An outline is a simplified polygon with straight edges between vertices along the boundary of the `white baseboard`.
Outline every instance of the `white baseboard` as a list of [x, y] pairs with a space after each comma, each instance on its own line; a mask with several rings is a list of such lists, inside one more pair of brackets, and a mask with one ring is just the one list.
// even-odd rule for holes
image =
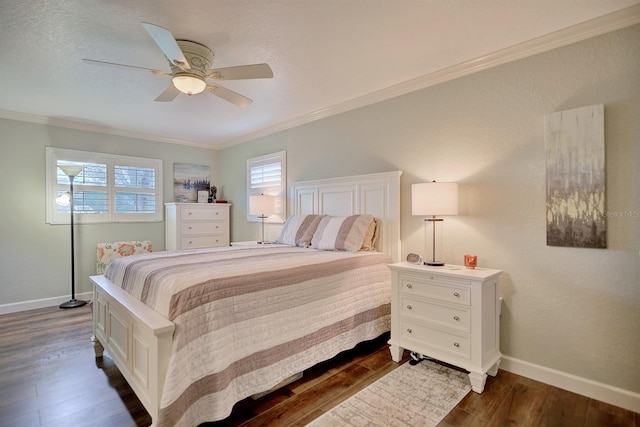
[[[58, 297], [55, 297], [43, 299], [26, 301], [0, 305], [0, 315], [48, 307], [57, 306], [69, 300], [71, 296], [62, 296]], [[80, 294], [76, 294], [76, 298], [88, 301], [93, 297], [92, 291]]]
[[510, 372], [566, 390], [616, 406], [638, 413], [640, 413], [640, 394], [570, 374], [503, 355], [500, 368]]

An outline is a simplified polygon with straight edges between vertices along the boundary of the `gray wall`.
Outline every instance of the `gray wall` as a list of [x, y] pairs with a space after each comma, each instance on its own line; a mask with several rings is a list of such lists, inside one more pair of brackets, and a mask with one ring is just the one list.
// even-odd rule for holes
[[[45, 146], [163, 159], [163, 189], [165, 202], [173, 201], [173, 163], [178, 162], [211, 165], [213, 183], [218, 181], [217, 152], [208, 150], [45, 125], [4, 119], [0, 119], [0, 168], [2, 175], [0, 182], [0, 194], [3, 201], [0, 224], [0, 305], [65, 296], [70, 295], [70, 230], [68, 225], [49, 225], [45, 223]], [[90, 292], [92, 288], [88, 279], [89, 275], [95, 274], [96, 243], [125, 240], [151, 240], [154, 250], [164, 250], [164, 222], [151, 223], [85, 224], [76, 226], [76, 293]]]
[[[502, 320], [502, 353], [521, 360], [640, 393], [640, 369], [636, 366], [640, 355], [640, 217], [640, 167], [640, 34], [640, 25], [629, 28], [501, 66], [386, 101], [318, 121], [223, 150], [219, 155], [226, 197], [233, 200], [232, 240], [256, 240], [258, 225], [245, 222], [245, 164], [246, 158], [286, 149], [289, 181], [397, 170], [402, 170], [402, 253], [424, 252], [423, 218], [411, 216], [410, 184], [432, 180], [460, 182], [460, 216], [445, 219], [444, 261], [461, 264], [464, 253], [477, 253], [480, 267], [502, 268], [501, 293], [504, 298]], [[608, 210], [634, 212], [636, 217], [625, 216], [608, 220], [608, 250], [546, 247], [545, 206], [544, 116], [549, 113], [601, 103], [605, 105], [606, 162]], [[277, 235], [277, 227], [270, 226], [270, 235]]]

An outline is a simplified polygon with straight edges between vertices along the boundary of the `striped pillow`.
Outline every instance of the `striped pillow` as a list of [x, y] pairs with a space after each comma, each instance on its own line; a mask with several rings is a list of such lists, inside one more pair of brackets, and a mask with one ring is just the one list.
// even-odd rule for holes
[[365, 237], [370, 229], [371, 224], [375, 222], [373, 215], [353, 215], [344, 217], [328, 216], [323, 216], [319, 223], [311, 241], [311, 247], [316, 249], [325, 250], [334, 250], [355, 252], [361, 250]]
[[294, 246], [308, 247], [311, 243], [311, 239], [322, 217], [321, 215], [313, 215], [295, 215], [288, 218], [282, 230], [280, 235], [276, 241], [278, 243], [286, 244]]

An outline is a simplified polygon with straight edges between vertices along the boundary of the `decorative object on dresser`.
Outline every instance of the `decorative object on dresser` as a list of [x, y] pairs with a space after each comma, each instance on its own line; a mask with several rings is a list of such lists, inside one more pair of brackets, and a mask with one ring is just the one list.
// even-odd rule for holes
[[56, 199], [57, 203], [62, 206], [69, 206], [70, 212], [70, 233], [71, 239], [70, 243], [71, 253], [71, 298], [69, 301], [62, 303], [59, 307], [62, 309], [74, 308], [82, 306], [88, 303], [83, 300], [79, 300], [75, 298], [75, 273], [74, 258], [75, 258], [74, 243], [74, 186], [73, 188], [75, 178], [84, 170], [82, 165], [67, 164], [58, 166], [61, 171], [69, 178], [69, 193], [65, 193]]
[[392, 360], [400, 362], [404, 349], [468, 370], [473, 391], [483, 393], [487, 375], [496, 376], [501, 359], [500, 343], [498, 279], [502, 271], [482, 268], [467, 269], [462, 266], [452, 266], [433, 268], [403, 262], [389, 265], [392, 275], [391, 337], [389, 341]]
[[[425, 219], [425, 244], [427, 241], [427, 224], [432, 223], [432, 241], [431, 250], [432, 256], [431, 261], [427, 260], [423, 263], [432, 266], [443, 266], [445, 262], [436, 260], [436, 222], [443, 222], [443, 218], [436, 218], [436, 216], [449, 215], [458, 215], [458, 183], [442, 183], [434, 181], [429, 183], [412, 184], [412, 215], [428, 215], [432, 217]], [[426, 254], [424, 258], [429, 258]]]
[[276, 197], [269, 195], [260, 194], [262, 195], [253, 195], [249, 197], [249, 211], [250, 215], [258, 215], [258, 217], [261, 221], [261, 240], [257, 243], [262, 244], [271, 243], [264, 240], [264, 220], [270, 215], [276, 213]]
[[464, 263], [465, 267], [469, 269], [473, 269], [476, 268], [477, 264], [477, 255], [467, 254], [465, 255], [464, 256]]
[[230, 242], [230, 229], [229, 212], [230, 204], [223, 204], [171, 203], [165, 203], [165, 226], [166, 230], [165, 237], [165, 250], [193, 249], [210, 247], [229, 246]]
[[217, 198], [217, 187], [213, 185], [211, 185], [209, 189], [208, 202], [211, 203], [215, 203]]

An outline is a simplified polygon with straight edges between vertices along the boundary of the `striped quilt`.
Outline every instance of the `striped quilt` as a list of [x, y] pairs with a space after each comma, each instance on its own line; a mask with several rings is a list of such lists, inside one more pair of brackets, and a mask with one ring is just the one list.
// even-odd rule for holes
[[105, 274], [107, 278], [176, 324], [171, 358], [162, 396], [160, 418], [153, 422], [159, 426], [195, 426], [203, 422], [220, 420], [229, 416], [235, 403], [249, 396], [267, 390], [292, 375], [330, 358], [362, 341], [374, 338], [390, 329], [390, 256], [374, 252], [334, 252], [280, 245], [257, 245], [187, 251], [159, 252], [118, 259], [110, 264]]

